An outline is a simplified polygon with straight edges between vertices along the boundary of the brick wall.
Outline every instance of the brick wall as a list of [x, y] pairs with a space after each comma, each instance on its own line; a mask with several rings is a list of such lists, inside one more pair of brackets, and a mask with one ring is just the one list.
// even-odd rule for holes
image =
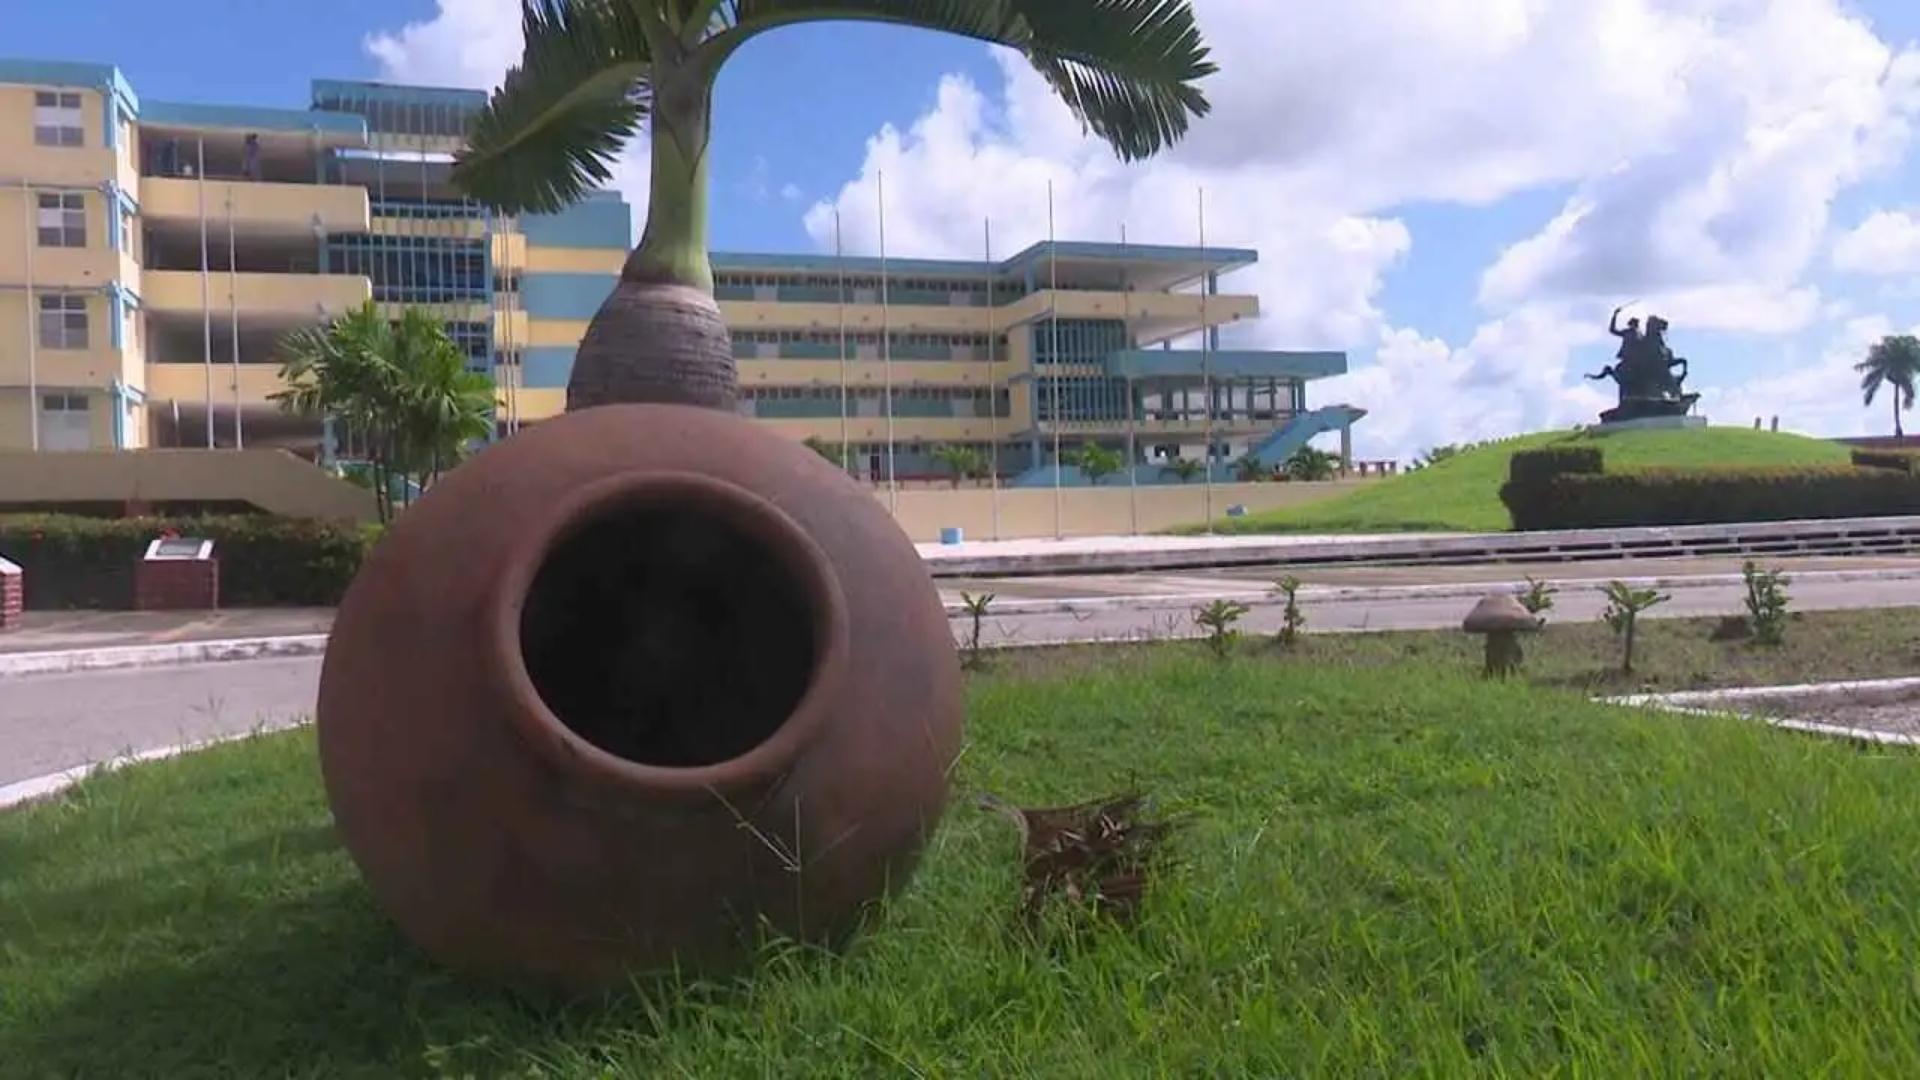
[[217, 559], [203, 560], [181, 560], [141, 561], [135, 569], [134, 607], [138, 610], [202, 610], [218, 608], [219, 579]]

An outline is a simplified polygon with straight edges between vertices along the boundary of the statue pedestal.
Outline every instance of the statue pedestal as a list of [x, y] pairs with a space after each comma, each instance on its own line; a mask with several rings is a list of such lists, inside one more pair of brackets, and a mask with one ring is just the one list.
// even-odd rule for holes
[[1704, 428], [1709, 424], [1705, 416], [1681, 415], [1677, 416], [1656, 416], [1605, 422], [1593, 426], [1589, 430], [1602, 434], [1620, 431], [1639, 430]]

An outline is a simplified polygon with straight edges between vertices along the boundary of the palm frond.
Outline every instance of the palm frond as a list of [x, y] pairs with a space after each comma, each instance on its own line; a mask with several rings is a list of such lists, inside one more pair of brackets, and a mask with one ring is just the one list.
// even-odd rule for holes
[[741, 38], [794, 22], [842, 19], [881, 21], [947, 32], [1004, 45], [1020, 51], [1060, 95], [1084, 126], [1129, 161], [1148, 157], [1183, 137], [1193, 118], [1206, 115], [1210, 104], [1196, 83], [1217, 70], [1201, 38], [1189, 0], [726, 0], [718, 17], [731, 19], [735, 29], [709, 45], [730, 50]]
[[454, 181], [475, 198], [509, 212], [558, 210], [611, 179], [610, 162], [638, 128], [649, 106], [651, 52], [634, 4], [623, 0], [522, 0], [524, 52], [472, 124], [454, 170]]
[[1082, 0], [1073, 4], [1052, 0], [1012, 0], [1032, 31], [1027, 57], [1093, 133], [1109, 143], [1120, 157], [1129, 161], [1148, 157], [1183, 137], [1194, 117], [1205, 116], [1210, 106], [1196, 82], [1218, 70], [1209, 60], [1188, 0]]

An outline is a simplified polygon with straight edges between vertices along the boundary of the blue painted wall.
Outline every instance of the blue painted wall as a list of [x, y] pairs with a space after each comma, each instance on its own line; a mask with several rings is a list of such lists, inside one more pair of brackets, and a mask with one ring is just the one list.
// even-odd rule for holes
[[522, 306], [532, 318], [583, 320], [591, 318], [614, 288], [618, 277], [610, 274], [568, 273], [527, 273], [521, 280]]
[[525, 214], [520, 217], [519, 226], [531, 247], [610, 248], [624, 250], [631, 246], [631, 212], [627, 204], [612, 192], [598, 192], [559, 212], [551, 214]]
[[563, 388], [567, 385], [576, 349], [568, 346], [542, 346], [526, 349], [522, 357], [523, 373], [523, 386], [531, 388]]

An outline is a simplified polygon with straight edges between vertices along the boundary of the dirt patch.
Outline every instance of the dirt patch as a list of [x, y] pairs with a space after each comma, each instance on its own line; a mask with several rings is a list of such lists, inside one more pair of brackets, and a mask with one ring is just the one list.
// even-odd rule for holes
[[1765, 717], [1797, 720], [1920, 738], [1920, 687], [1897, 690], [1869, 690], [1775, 697], [1762, 697], [1728, 703], [1741, 711]]

